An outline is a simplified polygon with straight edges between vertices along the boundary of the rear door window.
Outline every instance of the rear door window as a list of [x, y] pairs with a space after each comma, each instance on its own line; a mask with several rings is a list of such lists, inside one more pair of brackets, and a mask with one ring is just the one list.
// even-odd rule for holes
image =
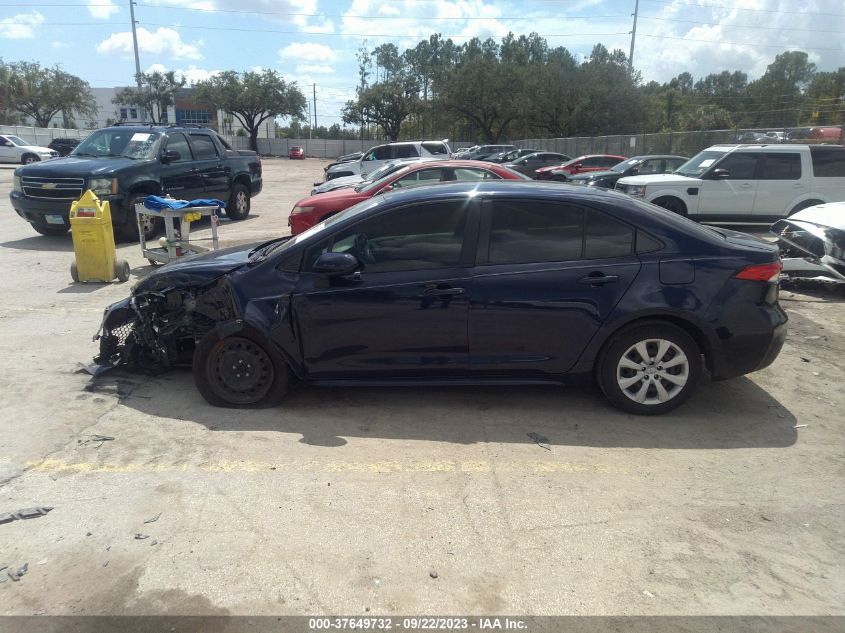
[[443, 174], [443, 168], [432, 168], [428, 169], [421, 169], [413, 172], [397, 180], [392, 184], [393, 188], [404, 188], [418, 185], [431, 184], [441, 181]]
[[796, 180], [801, 178], [801, 161], [800, 154], [796, 153], [766, 153], [762, 171], [760, 179], [767, 180]]
[[582, 208], [570, 205], [538, 201], [493, 200], [491, 204], [488, 264], [510, 264], [575, 260], [582, 258], [584, 213]]
[[634, 243], [634, 230], [629, 226], [611, 217], [599, 212], [588, 210], [586, 214], [584, 249], [584, 259], [599, 259], [625, 256], [632, 254]]
[[461, 181], [471, 181], [490, 180], [501, 179], [498, 175], [486, 170], [473, 168], [456, 168], [453, 170], [454, 174], [454, 180]]
[[406, 144], [402, 145], [393, 146], [393, 158], [414, 158], [419, 157], [419, 152], [416, 146], [412, 144]]
[[826, 147], [824, 151], [813, 151], [811, 148], [811, 153], [814, 175], [816, 177], [845, 177], [845, 151], [837, 149], [826, 150]]
[[217, 150], [211, 137], [205, 134], [191, 134], [190, 138], [196, 160], [209, 160], [218, 158]]

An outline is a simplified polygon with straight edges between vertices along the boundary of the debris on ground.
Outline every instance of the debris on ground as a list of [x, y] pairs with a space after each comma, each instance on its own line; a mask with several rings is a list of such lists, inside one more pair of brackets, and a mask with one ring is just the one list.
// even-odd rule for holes
[[801, 361], [805, 362], [806, 363], [810, 363], [811, 361], [810, 359], [805, 357], [801, 357]]
[[438, 573], [435, 571], [433, 570], [429, 572], [430, 577], [434, 579], [438, 578]]
[[99, 376], [113, 368], [110, 366], [99, 365], [96, 363], [86, 363], [78, 362], [74, 373], [87, 373], [94, 377]]
[[551, 450], [550, 446], [550, 442], [548, 438], [535, 432], [530, 432], [526, 435], [541, 447], [547, 450]]
[[0, 514], [0, 524], [8, 523], [17, 520], [25, 520], [44, 516], [51, 511], [54, 507], [35, 507], [31, 508], [25, 508], [12, 513], [4, 513]]
[[17, 582], [27, 573], [28, 569], [28, 563], [26, 563], [14, 571], [9, 570], [8, 573], [9, 578], [15, 582]]
[[97, 434], [89, 435], [89, 438], [85, 440], [78, 440], [78, 445], [85, 445], [91, 443], [96, 443], [96, 446], [93, 448], [99, 448], [105, 442], [110, 441], [114, 441], [116, 437], [110, 436]]
[[136, 541], [137, 540], [143, 540], [149, 538], [149, 535], [144, 534], [140, 533], [135, 533], [134, 537]]
[[809, 425], [805, 424], [800, 424], [798, 425], [794, 425], [793, 427], [794, 429], [805, 428]]
[[148, 524], [156, 522], [160, 517], [162, 513], [160, 511], [157, 515], [151, 518], [144, 521], [144, 524]]
[[772, 520], [771, 518], [763, 514], [761, 514], [760, 517], [763, 520], [769, 522], [773, 521]]

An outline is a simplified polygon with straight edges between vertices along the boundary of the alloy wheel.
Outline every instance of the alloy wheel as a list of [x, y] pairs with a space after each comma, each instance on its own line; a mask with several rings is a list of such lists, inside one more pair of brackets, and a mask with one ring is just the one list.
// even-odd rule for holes
[[671, 400], [681, 392], [689, 379], [690, 365], [688, 358], [678, 345], [666, 339], [655, 338], [640, 341], [631, 346], [621, 357], [617, 365], [616, 374], [617, 383], [621, 391], [630, 399], [638, 404], [653, 405], [662, 404]]

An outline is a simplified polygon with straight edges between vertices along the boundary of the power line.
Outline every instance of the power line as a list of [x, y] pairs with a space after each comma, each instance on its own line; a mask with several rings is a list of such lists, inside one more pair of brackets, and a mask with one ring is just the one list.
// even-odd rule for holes
[[736, 6], [711, 4], [703, 5], [693, 2], [683, 2], [679, 0], [674, 0], [670, 2], [662, 0], [643, 0], [643, 1], [666, 6], [675, 6], [679, 5], [702, 8], [719, 8], [731, 10], [765, 13], [785, 14], [794, 15], [811, 15], [845, 17], [843, 13], [814, 12], [802, 11], [785, 11], [774, 9], [755, 9]]
[[663, 35], [642, 34], [641, 36], [658, 39], [664, 39], [679, 40], [701, 42], [719, 45], [732, 45], [759, 48], [774, 48], [783, 49], [793, 47], [799, 49], [809, 50], [840, 51], [842, 47], [812, 47], [800, 45], [778, 44], [760, 44], [745, 42], [734, 42], [722, 40], [707, 40], [684, 37], [679, 37]]

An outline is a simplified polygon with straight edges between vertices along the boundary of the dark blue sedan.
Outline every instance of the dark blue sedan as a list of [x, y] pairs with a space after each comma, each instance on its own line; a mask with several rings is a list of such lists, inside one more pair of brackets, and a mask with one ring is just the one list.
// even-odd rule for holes
[[657, 207], [615, 193], [583, 187], [490, 181], [421, 187], [374, 197], [296, 236], [181, 260], [155, 271], [135, 287], [130, 298], [107, 308], [100, 337], [100, 365], [154, 369], [190, 363], [201, 394], [213, 405], [244, 407], [266, 406], [279, 402], [293, 381], [340, 385], [505, 384], [563, 383], [575, 377], [592, 377], [613, 405], [635, 414], [663, 414], [689, 398], [705, 368], [714, 379], [732, 378], [760, 369], [773, 362], [785, 340], [787, 317], [779, 305], [777, 281], [781, 267], [776, 246], [741, 233], [705, 227]]

